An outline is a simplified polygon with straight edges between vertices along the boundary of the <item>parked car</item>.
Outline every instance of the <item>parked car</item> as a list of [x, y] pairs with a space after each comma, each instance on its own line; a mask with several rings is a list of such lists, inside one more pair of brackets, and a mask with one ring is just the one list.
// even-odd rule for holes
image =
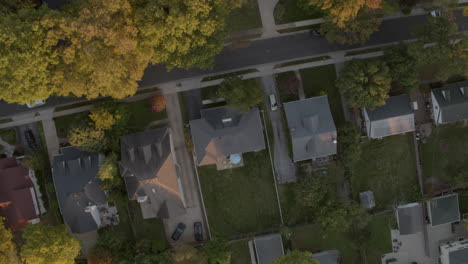
[[271, 109], [272, 111], [276, 111], [278, 107], [275, 95], [274, 94], [270, 94], [269, 97]]
[[34, 100], [29, 103], [27, 105], [28, 108], [33, 108], [44, 104], [47, 102], [44, 100]]
[[185, 224], [181, 223], [179, 223], [176, 228], [171, 237], [174, 241], [175, 241], [179, 240], [185, 230], [186, 226]]
[[440, 17], [441, 15], [441, 11], [439, 10], [432, 10], [431, 12], [430, 10], [430, 15], [433, 17]]
[[33, 130], [25, 130], [24, 133], [25, 138], [27, 143], [29, 147], [33, 149], [38, 147], [36, 140], [32, 131]]
[[202, 226], [201, 222], [195, 222], [194, 225], [194, 237], [196, 241], [203, 241], [203, 235]]

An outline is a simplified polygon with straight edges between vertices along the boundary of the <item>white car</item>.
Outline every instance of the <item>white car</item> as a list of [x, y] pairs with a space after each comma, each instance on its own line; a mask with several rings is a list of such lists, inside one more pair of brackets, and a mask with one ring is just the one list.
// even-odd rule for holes
[[271, 109], [272, 111], [276, 111], [278, 107], [277, 104], [276, 98], [274, 94], [270, 94], [269, 97]]
[[441, 11], [439, 10], [434, 10], [430, 12], [430, 15], [433, 17], [440, 17], [441, 15]]
[[26, 104], [28, 108], [32, 108], [42, 105], [46, 103], [45, 100], [32, 100], [30, 103]]

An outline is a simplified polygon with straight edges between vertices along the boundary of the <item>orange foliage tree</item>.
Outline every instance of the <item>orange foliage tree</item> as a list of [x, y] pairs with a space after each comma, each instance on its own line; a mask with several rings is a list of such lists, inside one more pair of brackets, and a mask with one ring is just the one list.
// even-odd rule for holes
[[160, 94], [159, 94], [151, 97], [151, 111], [154, 112], [160, 112], [164, 110], [166, 106], [166, 101], [164, 95]]

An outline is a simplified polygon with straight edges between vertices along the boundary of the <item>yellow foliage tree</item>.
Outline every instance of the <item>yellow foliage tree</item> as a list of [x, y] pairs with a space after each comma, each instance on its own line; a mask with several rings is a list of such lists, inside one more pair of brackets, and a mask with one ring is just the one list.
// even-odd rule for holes
[[341, 28], [345, 27], [347, 22], [354, 20], [358, 15], [359, 11], [364, 8], [377, 9], [381, 8], [381, 4], [382, 0], [311, 0], [310, 4], [317, 6], [329, 13], [329, 17], [334, 24]]
[[94, 127], [99, 130], [107, 130], [109, 129], [115, 124], [116, 120], [120, 119], [122, 117], [118, 114], [113, 115], [112, 113], [111, 113], [105, 108], [96, 108], [92, 110], [89, 116], [90, 118], [94, 123]]
[[18, 261], [16, 253], [16, 248], [13, 242], [12, 243], [13, 236], [10, 230], [7, 229], [4, 223], [4, 218], [0, 218], [0, 264], [14, 264], [18, 263]]

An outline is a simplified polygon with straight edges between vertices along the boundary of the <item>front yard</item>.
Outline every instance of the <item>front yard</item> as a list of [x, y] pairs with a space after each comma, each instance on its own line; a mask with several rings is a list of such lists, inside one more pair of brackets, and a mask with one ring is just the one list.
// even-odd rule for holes
[[228, 16], [226, 19], [227, 28], [228, 32], [232, 33], [245, 30], [257, 28], [261, 28], [262, 26], [260, 14], [258, 6], [257, 0], [246, 0], [241, 8], [234, 9]]
[[299, 0], [280, 0], [276, 6], [274, 11], [275, 19], [276, 24], [282, 24], [311, 19], [317, 18], [321, 18], [323, 16], [323, 12], [318, 8], [311, 6], [309, 7], [309, 11], [306, 11], [304, 7], [303, 7], [298, 4]]
[[415, 201], [419, 198], [419, 187], [417, 179], [416, 166], [413, 139], [411, 134], [386, 137], [382, 139], [368, 140], [362, 143], [362, 154], [358, 159], [351, 167], [351, 186], [353, 194], [357, 199], [360, 192], [370, 190], [374, 192], [376, 203], [376, 210], [382, 210], [392, 208], [392, 206], [403, 203]]
[[466, 166], [466, 162], [468, 161], [468, 128], [453, 124], [448, 125], [433, 127], [432, 132], [426, 144], [420, 144], [422, 164], [424, 175], [427, 181], [437, 184], [438, 183], [443, 184], [451, 181], [453, 175], [456, 175], [463, 166]]
[[280, 219], [278, 206], [268, 150], [263, 151], [243, 154], [244, 163], [243, 167], [230, 170], [217, 171], [215, 165], [198, 167], [198, 172], [200, 180], [202, 193], [206, 208], [212, 235], [233, 236], [253, 232], [267, 232], [280, 226]]

